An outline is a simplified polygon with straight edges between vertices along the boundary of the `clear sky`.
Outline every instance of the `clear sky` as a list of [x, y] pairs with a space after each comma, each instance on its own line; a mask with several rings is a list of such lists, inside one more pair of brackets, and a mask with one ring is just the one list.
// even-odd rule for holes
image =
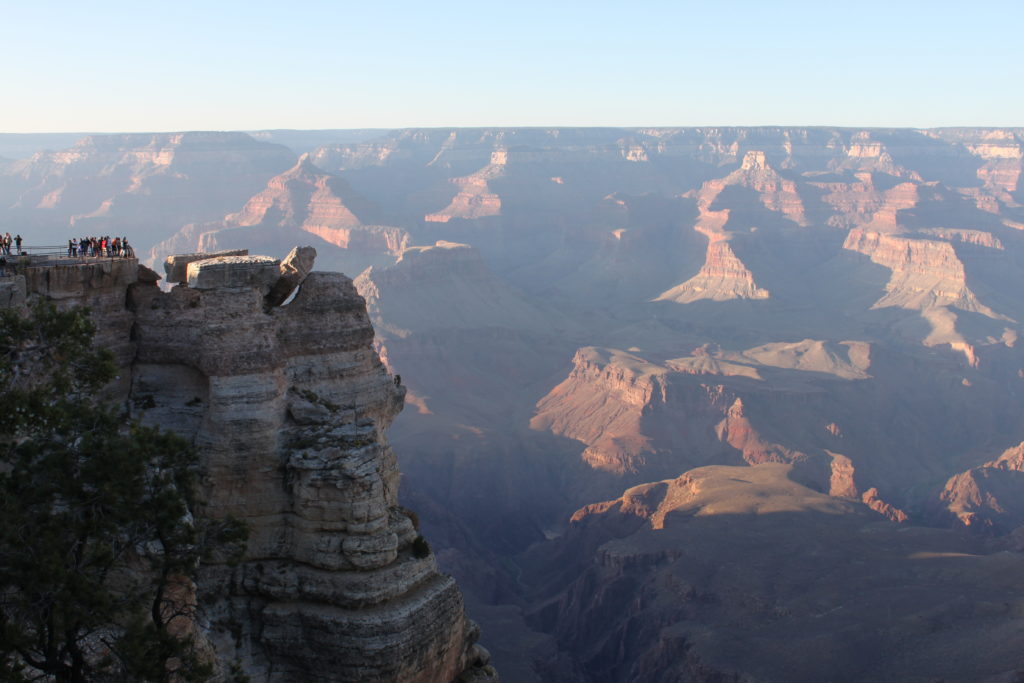
[[389, 1], [247, 0], [106, 1], [0, 0], [0, 132], [225, 130], [445, 126], [657, 126], [680, 125], [1024, 126], [1024, 51], [1020, 32], [1024, 19], [1022, 0], [971, 2], [901, 0], [845, 2], [818, 0], [626, 2], [560, 0], [503, 2], [449, 0]]

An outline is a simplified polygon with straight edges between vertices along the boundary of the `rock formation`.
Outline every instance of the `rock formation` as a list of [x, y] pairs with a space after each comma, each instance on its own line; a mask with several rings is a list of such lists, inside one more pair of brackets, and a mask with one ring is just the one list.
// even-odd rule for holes
[[[442, 574], [411, 513], [397, 504], [399, 469], [383, 432], [402, 408], [405, 391], [385, 370], [372, 347], [373, 332], [364, 303], [347, 276], [309, 271], [315, 251], [295, 250], [280, 268], [275, 258], [239, 255], [170, 259], [166, 269], [176, 278], [185, 264], [187, 283], [162, 292], [151, 276], [140, 280], [135, 259], [30, 265], [10, 286], [26, 286], [29, 296], [45, 296], [63, 305], [91, 305], [101, 333], [97, 341], [113, 348], [125, 381], [115, 388], [139, 420], [177, 432], [196, 444], [201, 454], [204, 516], [235, 516], [250, 525], [250, 540], [244, 560], [236, 567], [211, 563], [200, 569], [201, 636], [211, 644], [222, 672], [236, 665], [254, 680], [399, 681], [497, 680], [485, 650], [475, 643], [479, 630], [464, 614], [462, 597], [453, 579]], [[286, 296], [297, 288], [294, 298], [282, 307], [265, 298], [269, 291]]]
[[938, 306], [951, 306], [995, 318], [997, 314], [979, 302], [967, 286], [963, 264], [958, 258], [951, 244], [944, 241], [905, 238], [857, 228], [850, 231], [843, 248], [869, 255], [872, 261], [892, 269], [892, 276], [886, 287], [887, 294], [875, 303], [874, 307], [898, 306], [904, 308], [920, 310]]
[[530, 622], [553, 635], [562, 649], [576, 653], [576, 669], [551, 658], [544, 662], [545, 680], [821, 680], [842, 672], [852, 679], [896, 681], [918, 678], [1012, 678], [1021, 661], [1014, 639], [1001, 636], [1024, 602], [1015, 574], [1024, 564], [1020, 554], [980, 555], [979, 544], [954, 533], [892, 525], [859, 503], [819, 494], [788, 479], [790, 465], [768, 464], [752, 468], [704, 467], [672, 479], [630, 488], [618, 498], [578, 509], [564, 538], [542, 544], [523, 562], [534, 585], [541, 586]]
[[343, 266], [349, 270], [352, 253], [372, 262], [375, 255], [389, 258], [405, 247], [408, 237], [400, 228], [373, 224], [380, 212], [376, 206], [359, 195], [341, 178], [317, 168], [305, 153], [292, 168], [270, 179], [264, 189], [248, 199], [240, 210], [224, 215], [222, 220], [183, 226], [175, 235], [154, 247], [150, 254], [150, 261], [162, 259], [167, 253], [187, 251], [209, 252], [252, 247], [271, 253], [283, 253], [297, 241], [316, 238], [322, 261], [333, 267]]
[[724, 301], [734, 299], [768, 299], [771, 293], [756, 284], [752, 273], [736, 255], [728, 241], [721, 239], [709, 242], [704, 265], [696, 275], [685, 282], [660, 294], [656, 300], [684, 303], [707, 299], [714, 301]]
[[721, 179], [706, 182], [697, 194], [697, 203], [700, 214], [694, 229], [708, 237], [709, 242], [705, 262], [696, 276], [662, 293], [656, 299], [685, 303], [706, 299], [721, 301], [736, 299], [767, 299], [770, 295], [769, 291], [756, 285], [751, 271], [736, 255], [729, 243], [735, 231], [756, 230], [757, 226], [731, 217], [730, 209], [712, 209], [721, 194], [728, 188], [743, 188], [753, 191], [762, 205], [770, 211], [779, 213], [798, 226], [806, 225], [804, 208], [793, 181], [784, 179], [768, 165], [764, 151], [747, 151], [739, 169]]
[[283, 146], [260, 142], [243, 133], [192, 132], [163, 134], [99, 135], [85, 137], [69, 150], [41, 152], [10, 167], [4, 175], [7, 192], [0, 190], [0, 197], [9, 196], [8, 215], [34, 236], [30, 244], [61, 244], [71, 235], [127, 235], [140, 254], [188, 222], [214, 220], [244, 201], [272, 177], [294, 163], [295, 156]]
[[996, 459], [951, 477], [942, 491], [940, 498], [950, 512], [966, 527], [988, 533], [1007, 533], [1024, 526], [1024, 508], [1018, 495], [1019, 489], [1024, 480], [1024, 442], [1005, 451]]
[[498, 195], [490, 191], [488, 181], [501, 175], [507, 160], [506, 150], [498, 150], [493, 153], [489, 164], [471, 175], [460, 178], [453, 179], [453, 183], [460, 188], [458, 193], [447, 207], [437, 212], [425, 215], [424, 220], [431, 222], [445, 223], [454, 218], [473, 219], [500, 215], [501, 201]]
[[[1024, 362], [1021, 251], [1024, 247], [1024, 128], [913, 129], [759, 127], [409, 129], [332, 139], [330, 131], [310, 135], [284, 164], [230, 204], [176, 207], [162, 254], [246, 247], [281, 258], [295, 244], [315, 245], [318, 265], [351, 273], [368, 306], [383, 367], [401, 376], [408, 406], [387, 433], [403, 468], [402, 500], [418, 511], [441, 566], [455, 576], [484, 628], [498, 668], [525, 683], [602, 680], [851, 678], [889, 680], [1010, 676], [1002, 643], [1016, 642], [1014, 595], [1005, 578], [1017, 573], [1024, 536], [1016, 503], [1024, 494], [1012, 457], [997, 466], [1001, 451], [1024, 440]], [[44, 154], [38, 161], [0, 164], [0, 219], [19, 227], [58, 215], [116, 215], [128, 196], [73, 174], [43, 182]], [[255, 349], [285, 350], [275, 331], [306, 291], [301, 264], [289, 275], [267, 262], [247, 303], [274, 321], [244, 338]], [[284, 421], [322, 419], [329, 406], [288, 396], [273, 403]], [[249, 567], [246, 580], [276, 612], [284, 599], [266, 587], [270, 563]], [[193, 399], [206, 395], [188, 385], [172, 415], [201, 429]], [[153, 301], [210, 301], [224, 290], [182, 287]], [[274, 543], [292, 543], [311, 515], [288, 512]], [[363, 530], [368, 556], [389, 552], [391, 519], [382, 531]], [[154, 206], [161, 186], [142, 184], [138, 205]], [[120, 352], [133, 359], [142, 325]], [[22, 292], [12, 280], [0, 295], [18, 301]], [[282, 362], [279, 391], [295, 384]], [[640, 509], [658, 510], [658, 530]]]

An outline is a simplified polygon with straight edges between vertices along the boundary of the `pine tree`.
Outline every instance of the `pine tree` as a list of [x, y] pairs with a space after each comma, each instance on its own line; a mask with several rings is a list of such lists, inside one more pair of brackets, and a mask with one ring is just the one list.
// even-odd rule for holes
[[237, 523], [203, 524], [195, 521], [197, 455], [187, 442], [176, 435], [134, 423], [96, 398], [117, 372], [110, 353], [92, 346], [94, 328], [85, 309], [58, 311], [51, 303], [39, 302], [25, 315], [12, 310], [0, 311], [0, 651], [0, 679], [30, 681], [42, 675], [58, 681], [134, 680], [205, 680], [212, 668], [197, 655], [192, 629], [196, 609], [192, 579], [205, 549], [226, 543], [238, 550], [245, 534]]

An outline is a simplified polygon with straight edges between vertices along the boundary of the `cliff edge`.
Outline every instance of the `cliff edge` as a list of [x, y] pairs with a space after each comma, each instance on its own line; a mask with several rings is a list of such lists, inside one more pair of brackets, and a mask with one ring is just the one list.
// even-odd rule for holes
[[181, 256], [166, 269], [177, 286], [166, 292], [156, 286], [156, 276], [133, 259], [29, 264], [11, 283], [25, 294], [11, 297], [10, 306], [43, 295], [63, 306], [91, 305], [102, 342], [114, 348], [123, 373], [113, 389], [138, 419], [179, 433], [197, 445], [203, 466], [203, 514], [215, 517], [232, 515], [248, 523], [251, 537], [244, 560], [236, 566], [212, 563], [202, 567], [198, 586], [202, 615], [200, 629], [223, 672], [238, 667], [254, 681], [497, 681], [486, 650], [476, 644], [480, 629], [465, 616], [462, 596], [453, 578], [441, 573], [413, 513], [398, 505], [399, 468], [383, 432], [403, 407], [405, 389], [385, 370], [372, 346], [374, 333], [364, 303], [349, 278], [339, 273], [309, 273], [315, 251], [294, 249], [284, 265], [271, 258], [242, 254]]

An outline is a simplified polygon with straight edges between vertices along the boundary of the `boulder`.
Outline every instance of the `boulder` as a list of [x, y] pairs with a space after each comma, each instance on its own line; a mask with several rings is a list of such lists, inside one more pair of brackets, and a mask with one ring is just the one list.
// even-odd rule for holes
[[279, 261], [269, 256], [224, 256], [216, 258], [208, 258], [190, 263], [187, 269], [187, 283], [190, 288], [200, 290], [226, 288], [255, 288], [267, 293], [279, 276]]
[[157, 272], [140, 263], [138, 266], [137, 282], [148, 285], [154, 285], [162, 278]]
[[306, 246], [304, 247], [294, 247], [288, 255], [281, 263], [279, 268], [280, 276], [267, 297], [267, 303], [272, 306], [282, 305], [312, 270], [317, 253], [314, 247]]
[[229, 250], [207, 253], [199, 253], [179, 254], [168, 256], [164, 262], [164, 266], [167, 282], [172, 283], [183, 283], [187, 281], [187, 269], [189, 264], [198, 261], [214, 258], [229, 256], [248, 256], [248, 249]]

